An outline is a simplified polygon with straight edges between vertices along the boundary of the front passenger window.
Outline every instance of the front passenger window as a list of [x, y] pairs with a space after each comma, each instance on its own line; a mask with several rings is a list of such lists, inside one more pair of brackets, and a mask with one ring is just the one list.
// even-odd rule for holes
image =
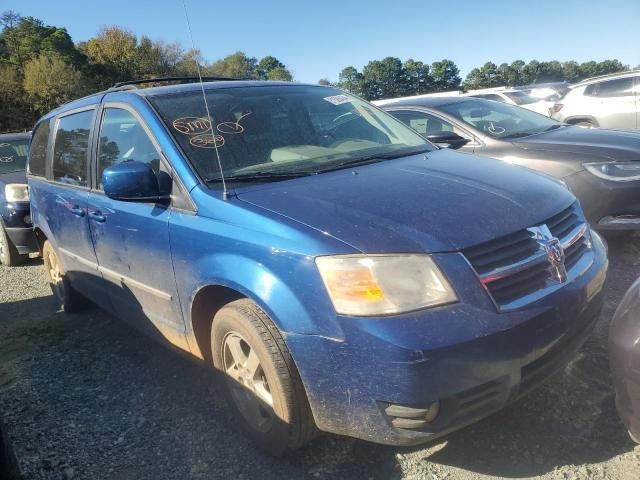
[[98, 164], [98, 180], [101, 184], [102, 172], [109, 167], [126, 161], [136, 161], [150, 165], [154, 172], [158, 174], [160, 170], [160, 155], [137, 117], [127, 110], [119, 108], [105, 108], [103, 115], [99, 141]]

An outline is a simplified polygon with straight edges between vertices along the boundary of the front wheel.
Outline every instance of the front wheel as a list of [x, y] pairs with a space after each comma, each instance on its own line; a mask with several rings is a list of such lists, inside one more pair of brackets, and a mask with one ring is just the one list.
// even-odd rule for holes
[[211, 341], [214, 367], [224, 374], [227, 395], [246, 432], [263, 449], [274, 455], [280, 455], [300, 447], [311, 441], [316, 432], [305, 390], [287, 347], [279, 332], [267, 314], [251, 300], [241, 299], [226, 305], [214, 316], [211, 332]]
[[58, 256], [50, 242], [46, 240], [43, 246], [42, 253], [43, 261], [47, 276], [47, 279], [53, 292], [57, 298], [63, 311], [70, 313], [80, 311], [85, 308], [87, 304], [87, 300], [71, 286], [68, 278], [65, 273], [62, 265]]
[[7, 266], [17, 266], [22, 264], [29, 256], [25, 254], [20, 254], [15, 246], [9, 238], [3, 226], [0, 224], [0, 264]]

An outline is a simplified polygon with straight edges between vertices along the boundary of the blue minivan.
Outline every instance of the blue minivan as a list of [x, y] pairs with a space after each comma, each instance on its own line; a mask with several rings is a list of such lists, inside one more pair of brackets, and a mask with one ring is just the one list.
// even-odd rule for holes
[[396, 119], [364, 101], [331, 87], [280, 82], [221, 81], [140, 88], [127, 84], [69, 103], [43, 117], [35, 128], [29, 160], [29, 180], [32, 217], [48, 277], [65, 311], [80, 310], [86, 299], [209, 364], [222, 375], [229, 402], [245, 430], [262, 447], [277, 455], [308, 443], [320, 430], [386, 444], [411, 445], [431, 440], [495, 412], [565, 364], [584, 341], [599, 316], [608, 261], [604, 243], [590, 229], [573, 194], [562, 183], [517, 166], [436, 147]]

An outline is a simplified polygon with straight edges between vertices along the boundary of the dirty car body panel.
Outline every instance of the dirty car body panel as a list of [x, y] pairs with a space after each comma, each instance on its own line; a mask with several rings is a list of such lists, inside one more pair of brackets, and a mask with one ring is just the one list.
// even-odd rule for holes
[[[600, 311], [607, 266], [606, 248], [596, 233], [591, 233], [575, 197], [559, 182], [495, 160], [477, 158], [423, 144], [421, 151], [277, 181], [229, 179], [226, 193], [216, 175], [216, 150], [203, 148], [221, 140], [209, 137], [193, 142], [191, 136], [178, 136], [187, 113], [199, 120], [207, 114], [202, 109], [184, 112], [201, 92], [196, 84], [104, 93], [96, 102], [97, 113], [87, 154], [91, 164], [85, 216], [89, 235], [74, 239], [85, 246], [72, 246], [74, 258], [62, 256], [66, 269], [80, 269], [102, 286], [93, 293], [104, 307], [122, 317], [132, 308], [142, 315], [136, 321], [150, 325], [168, 341], [200, 358], [207, 358], [206, 343], [199, 336], [195, 317], [201, 294], [213, 286], [252, 300], [269, 315], [293, 355], [316, 425], [322, 430], [389, 444], [414, 444], [427, 441], [492, 413], [561, 367], [584, 341]], [[434, 307], [381, 315], [338, 314], [316, 262], [321, 257], [410, 255], [429, 256], [453, 290], [456, 299]], [[173, 182], [170, 203], [130, 203], [105, 198], [96, 169], [100, 123], [110, 105], [132, 109], [153, 141], [161, 166]], [[272, 82], [218, 82], [204, 84], [207, 94], [220, 101], [249, 98], [269, 89], [264, 102], [275, 109], [299, 93], [322, 96], [322, 108], [357, 101], [331, 88]], [[67, 248], [52, 226], [62, 218], [62, 207], [53, 207], [54, 198], [65, 193], [47, 191], [52, 187], [73, 190], [52, 179], [31, 175], [34, 225], [63, 249]], [[152, 301], [155, 292], [171, 303], [170, 317], [159, 323]], [[302, 155], [300, 145], [270, 154], [284, 164]], [[235, 121], [219, 120], [230, 146], [243, 115], [238, 114]], [[438, 404], [441, 412], [429, 423], [406, 412], [426, 411]], [[247, 138], [245, 147], [259, 153], [264, 144]], [[556, 280], [550, 272], [551, 266], [564, 267], [566, 275]], [[385, 115], [367, 104], [362, 115]], [[239, 156], [234, 168], [246, 170], [246, 156]], [[551, 264], [550, 245], [564, 260]], [[229, 150], [220, 147], [221, 161], [230, 161]], [[323, 141], [331, 145], [338, 133], [330, 131]], [[65, 113], [57, 110], [40, 122], [58, 118]], [[272, 119], [257, 117], [256, 130]], [[161, 231], [152, 230], [151, 222], [162, 221]], [[405, 128], [389, 117], [389, 128]], [[542, 230], [556, 236], [535, 237]], [[111, 222], [126, 213], [128, 220]]]

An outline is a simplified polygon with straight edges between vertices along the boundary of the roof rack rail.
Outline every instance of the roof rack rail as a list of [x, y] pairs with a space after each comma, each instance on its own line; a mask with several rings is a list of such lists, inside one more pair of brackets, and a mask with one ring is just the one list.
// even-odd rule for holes
[[[163, 77], [126, 81], [114, 83], [108, 90], [114, 90], [129, 86], [135, 86], [147, 83], [162, 82], [170, 82], [193, 83], [200, 81], [200, 77], [195, 76], [181, 76], [177, 77]], [[203, 76], [201, 81], [236, 81], [241, 79], [228, 77], [208, 76]]]
[[576, 85], [596, 80], [604, 79], [628, 74], [633, 74], [640, 73], [640, 69], [632, 69], [630, 70], [621, 71], [602, 75], [600, 75], [586, 78], [574, 84]]

